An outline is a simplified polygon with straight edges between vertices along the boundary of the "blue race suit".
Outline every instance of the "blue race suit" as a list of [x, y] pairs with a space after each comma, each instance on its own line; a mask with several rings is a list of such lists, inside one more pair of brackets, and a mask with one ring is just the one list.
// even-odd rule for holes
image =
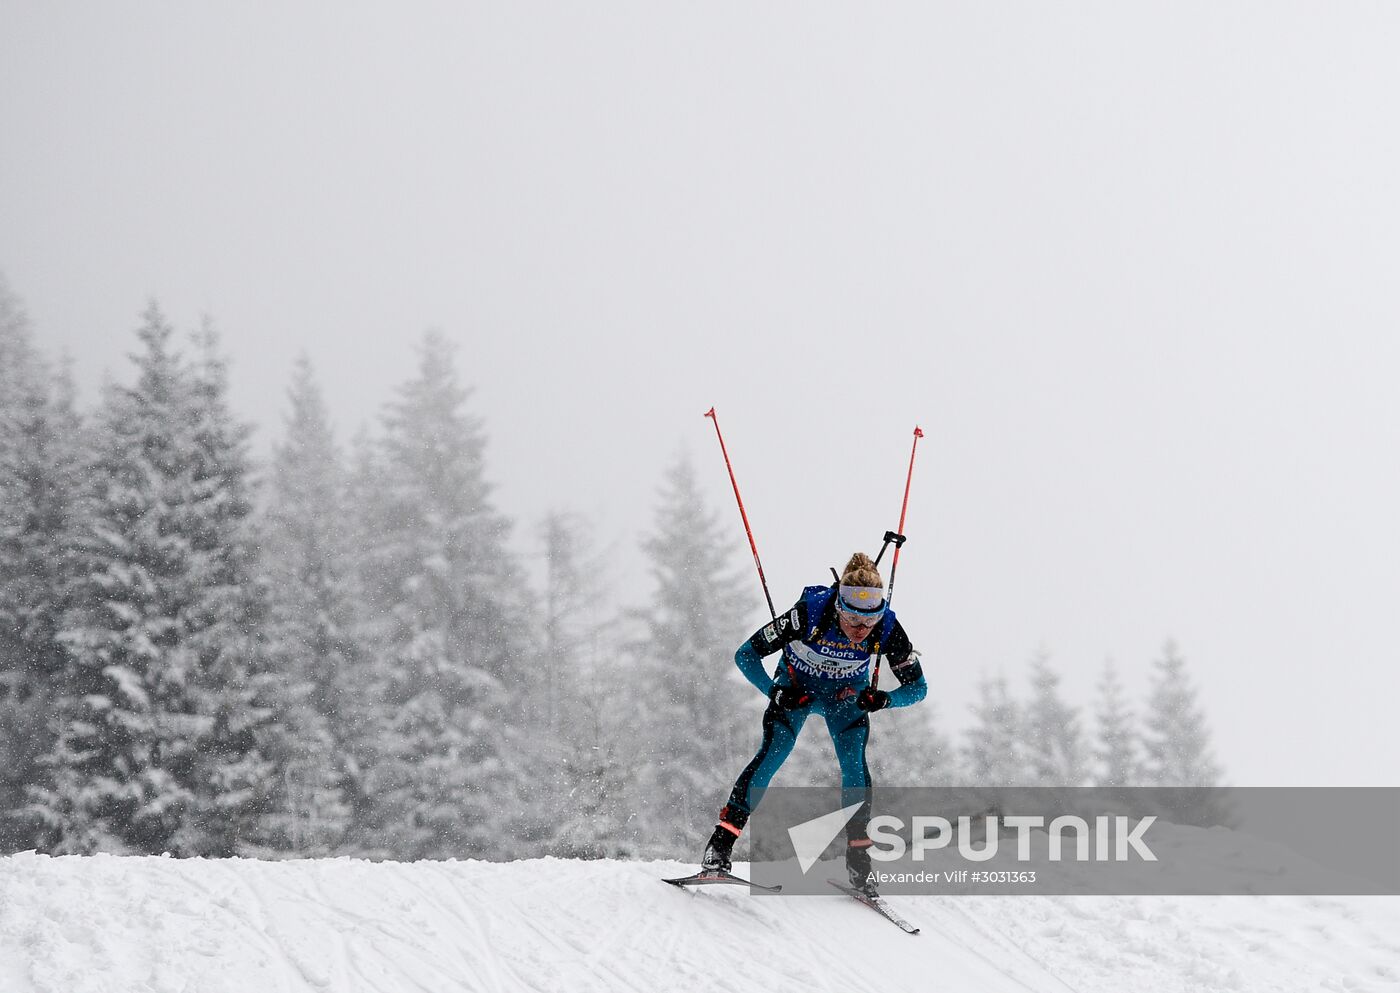
[[[815, 711], [823, 715], [840, 763], [843, 804], [863, 801], [866, 807], [848, 824], [848, 837], [863, 837], [868, 819], [871, 779], [865, 755], [869, 734], [869, 715], [856, 705], [857, 693], [869, 685], [871, 660], [883, 654], [901, 685], [889, 694], [891, 707], [909, 706], [925, 698], [927, 690], [919, 659], [893, 611], [888, 611], [864, 641], [854, 646], [841, 631], [834, 604], [836, 587], [806, 587], [800, 600], [789, 610], [753, 635], [736, 653], [735, 662], [748, 681], [767, 696], [774, 686], [794, 686], [811, 694], [810, 703], [788, 711], [771, 701], [762, 718], [763, 739], [758, 752], [738, 777], [720, 821], [741, 831], [767, 786], [790, 753], [808, 716]], [[761, 659], [780, 650], [784, 655], [774, 679], [768, 676]]]

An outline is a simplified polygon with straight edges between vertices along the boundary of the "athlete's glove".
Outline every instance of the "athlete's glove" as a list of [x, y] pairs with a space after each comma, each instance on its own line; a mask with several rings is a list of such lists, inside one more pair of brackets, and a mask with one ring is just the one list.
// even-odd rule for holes
[[882, 690], [865, 688], [857, 696], [857, 705], [862, 711], [871, 712], [882, 710], [890, 705], [890, 694]]
[[775, 684], [770, 690], [768, 699], [782, 709], [790, 711], [802, 708], [811, 703], [813, 697], [810, 692], [789, 686], [782, 686]]

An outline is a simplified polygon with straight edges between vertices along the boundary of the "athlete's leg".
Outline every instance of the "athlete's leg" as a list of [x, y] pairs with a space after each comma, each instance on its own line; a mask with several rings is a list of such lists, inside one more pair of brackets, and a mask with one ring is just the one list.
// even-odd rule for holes
[[868, 808], [872, 784], [866, 756], [870, 724], [869, 715], [856, 707], [853, 696], [827, 706], [825, 716], [840, 767], [843, 806], [862, 801], [867, 806], [852, 822], [860, 821], [862, 834], [864, 821], [868, 820]]
[[843, 807], [859, 802], [863, 806], [847, 824], [847, 868], [853, 885], [864, 886], [870, 869], [868, 826], [873, 786], [866, 757], [870, 726], [869, 715], [856, 707], [854, 695], [827, 707], [826, 718], [841, 769]]
[[742, 822], [734, 825], [742, 829], [752, 811], [761, 800], [762, 794], [792, 750], [798, 735], [810, 712], [809, 707], [789, 711], [781, 708], [775, 703], [770, 703], [763, 716], [763, 738], [758, 751], [736, 780], [725, 810], [742, 818]]
[[732, 848], [773, 777], [791, 752], [798, 734], [810, 711], [806, 708], [790, 711], [784, 710], [775, 703], [770, 703], [763, 716], [763, 737], [758, 751], [738, 777], [705, 851], [702, 863], [704, 867], [728, 869]]

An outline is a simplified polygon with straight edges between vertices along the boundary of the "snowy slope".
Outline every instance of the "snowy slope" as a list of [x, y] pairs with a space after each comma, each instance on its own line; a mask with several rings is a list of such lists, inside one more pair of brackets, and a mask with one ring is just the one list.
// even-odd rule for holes
[[313, 991], [416, 993], [443, 991], [851, 991], [974, 991], [978, 993], [1285, 990], [1400, 991], [1400, 899], [1267, 897], [901, 897], [891, 901], [925, 930], [911, 938], [845, 897], [764, 898], [734, 887], [681, 892], [657, 880], [689, 868], [680, 864], [540, 860], [501, 864], [470, 862], [402, 864], [341, 860], [276, 863], [108, 857], [56, 858], [24, 854], [0, 859], [0, 993], [263, 993]]

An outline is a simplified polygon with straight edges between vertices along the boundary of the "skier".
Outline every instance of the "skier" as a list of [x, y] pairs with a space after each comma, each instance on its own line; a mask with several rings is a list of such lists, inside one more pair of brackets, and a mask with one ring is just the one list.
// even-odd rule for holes
[[[702, 871], [730, 871], [732, 848], [769, 783], [789, 754], [806, 719], [813, 711], [823, 715], [841, 768], [843, 805], [862, 800], [864, 806], [847, 825], [847, 869], [851, 887], [874, 896], [867, 830], [870, 813], [871, 782], [865, 755], [871, 712], [915, 704], [928, 692], [917, 654], [885, 599], [883, 580], [869, 556], [859, 552], [852, 555], [836, 585], [807, 587], [796, 605], [757, 632], [738, 649], [734, 660], [745, 677], [770, 699], [762, 720], [763, 737], [759, 750], [739, 776], [703, 854]], [[901, 685], [892, 692], [870, 688], [871, 660], [883, 654]], [[782, 650], [784, 662], [773, 679], [768, 676], [761, 659]]]

